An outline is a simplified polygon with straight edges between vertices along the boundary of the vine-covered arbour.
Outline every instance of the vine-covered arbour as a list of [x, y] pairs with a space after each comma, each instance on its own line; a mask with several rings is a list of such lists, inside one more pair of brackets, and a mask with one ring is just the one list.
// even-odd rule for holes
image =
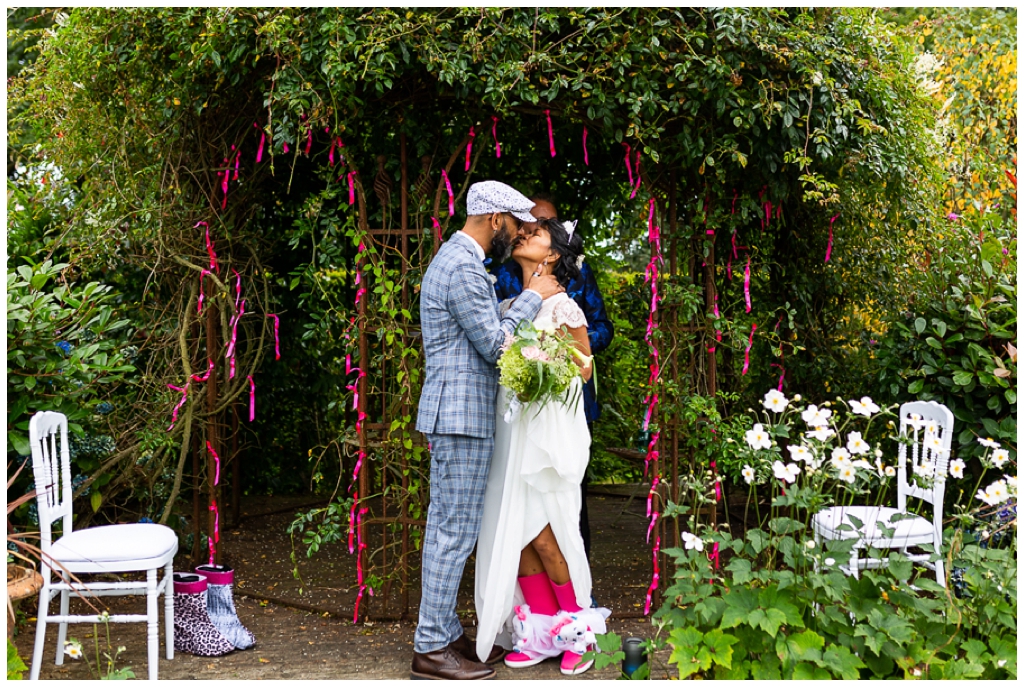
[[[269, 379], [259, 407], [273, 410], [299, 394], [323, 427], [274, 436], [291, 462], [336, 453], [345, 464], [338, 488], [344, 494], [359, 454], [353, 395], [361, 391], [367, 431], [385, 415], [391, 420], [360, 446], [377, 468], [360, 495], [383, 490], [388, 450], [405, 462], [391, 483], [402, 519], [421, 518], [426, 482], [424, 449], [411, 430], [421, 366], [415, 343], [416, 285], [438, 237], [460, 226], [464, 193], [471, 180], [499, 177], [529, 192], [553, 192], [565, 217], [578, 217], [600, 265], [611, 267], [613, 254], [644, 264], [649, 202], [654, 200], [665, 262], [657, 278], [664, 327], [650, 338], [668, 360], [636, 396], [660, 398], [653, 427], [665, 430], [660, 452], [679, 456], [681, 431], [711, 432], [682, 426], [682, 406], [694, 395], [773, 384], [808, 385], [843, 376], [838, 322], [848, 300], [885, 299], [884, 282], [903, 235], [913, 230], [921, 189], [931, 183], [919, 141], [928, 116], [912, 80], [903, 77], [911, 57], [871, 10], [801, 9], [221, 9], [75, 9], [38, 43], [38, 59], [11, 87], [21, 119], [74, 190], [68, 245], [82, 270], [102, 270], [123, 289], [135, 309], [146, 367], [128, 414], [145, 419], [146, 431], [123, 438], [125, 462], [150, 450], [174, 487], [151, 511], [167, 522], [183, 489], [193, 489], [192, 526], [211, 531], [214, 515], [202, 519], [203, 498], [217, 499], [213, 453], [244, 437], [246, 396]], [[368, 333], [365, 378], [351, 373], [361, 331]], [[287, 369], [273, 368], [274, 323], [282, 331]], [[399, 229], [404, 215], [411, 253], [376, 230]], [[681, 475], [665, 473], [663, 497], [676, 497]], [[363, 504], [347, 501], [338, 518], [359, 518]], [[180, 399], [182, 419], [166, 432], [166, 418]], [[453, 189], [455, 215], [449, 218], [443, 168]], [[274, 431], [264, 419], [254, 426], [266, 438]], [[207, 305], [198, 314], [199, 282]]]

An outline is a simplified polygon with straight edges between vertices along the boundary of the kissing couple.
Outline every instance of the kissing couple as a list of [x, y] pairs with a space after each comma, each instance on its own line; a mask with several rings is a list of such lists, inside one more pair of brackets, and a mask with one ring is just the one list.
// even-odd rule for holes
[[[422, 592], [412, 666], [413, 679], [491, 679], [496, 674], [490, 666], [503, 660], [509, 668], [524, 668], [561, 655], [561, 672], [570, 676], [586, 671], [594, 661], [582, 661], [583, 653], [595, 650], [595, 635], [605, 632], [608, 610], [591, 608], [591, 574], [579, 527], [581, 500], [580, 484], [589, 459], [590, 436], [582, 404], [554, 400], [527, 412], [508, 413], [511, 392], [500, 386], [496, 364], [521, 321], [530, 320], [540, 329], [562, 329], [582, 354], [580, 376], [573, 381], [567, 398], [576, 397], [583, 382], [592, 376], [586, 315], [566, 293], [568, 282], [579, 277], [583, 243], [573, 223], [536, 219], [531, 213], [535, 203], [505, 183], [486, 181], [473, 184], [467, 193], [467, 224], [442, 245], [423, 277], [420, 294], [421, 321], [426, 373], [415, 428], [426, 435], [430, 449], [430, 499], [422, 556]], [[466, 637], [456, 613], [456, 599], [465, 564], [476, 545], [476, 600], [478, 627], [475, 643]], [[492, 280], [483, 266], [488, 252], [500, 260], [510, 251], [523, 273], [523, 291], [517, 298], [498, 302]]]

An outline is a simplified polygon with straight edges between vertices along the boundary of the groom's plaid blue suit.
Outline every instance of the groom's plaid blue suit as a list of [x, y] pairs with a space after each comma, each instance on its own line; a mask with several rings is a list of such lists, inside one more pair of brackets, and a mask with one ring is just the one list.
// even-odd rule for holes
[[506, 337], [522, 319], [535, 317], [542, 302], [537, 292], [525, 291], [503, 317], [499, 319], [497, 299], [490, 279], [469, 236], [457, 233], [442, 246], [423, 277], [420, 298], [421, 324], [426, 373], [418, 409], [417, 429], [427, 435], [431, 445], [430, 500], [422, 557], [422, 595], [414, 649], [421, 654], [441, 649], [460, 637], [462, 629], [455, 611], [457, 592], [467, 558], [475, 546], [479, 532], [488, 471], [493, 450], [498, 373], [495, 365]]

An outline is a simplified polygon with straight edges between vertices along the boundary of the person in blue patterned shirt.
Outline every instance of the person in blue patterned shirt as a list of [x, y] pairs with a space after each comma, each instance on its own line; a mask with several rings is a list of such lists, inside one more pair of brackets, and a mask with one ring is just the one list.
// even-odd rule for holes
[[[571, 281], [566, 292], [582, 309], [587, 319], [590, 344], [592, 354], [600, 353], [609, 346], [614, 335], [613, 326], [609, 318], [594, 274], [586, 260], [582, 265], [580, 278]], [[508, 260], [492, 269], [492, 274], [495, 278], [495, 291], [499, 301], [517, 297], [523, 290], [521, 269], [515, 261]], [[584, 385], [583, 396], [585, 414], [588, 425], [593, 435], [593, 423], [600, 417], [600, 410], [596, 395], [595, 381], [593, 377]], [[535, 204], [531, 212], [538, 220], [557, 219], [557, 212], [552, 197], [539, 194], [530, 198]], [[586, 477], [581, 485], [582, 495], [582, 505], [580, 519], [580, 527], [588, 559], [590, 556], [591, 542], [586, 501]], [[526, 223], [523, 228], [528, 232], [536, 231], [537, 225], [533, 223]]]

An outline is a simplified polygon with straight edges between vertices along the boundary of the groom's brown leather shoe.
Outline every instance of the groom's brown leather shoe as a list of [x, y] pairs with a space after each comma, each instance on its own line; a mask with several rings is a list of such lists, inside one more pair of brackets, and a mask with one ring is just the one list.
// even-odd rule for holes
[[[464, 657], [472, 661], [479, 661], [476, 650], [475, 643], [464, 634], [448, 646], [453, 649]], [[494, 645], [489, 655], [484, 663], [488, 665], [492, 665], [497, 663], [503, 659], [508, 652], [502, 646]]]
[[481, 680], [494, 678], [495, 674], [494, 670], [481, 663], [467, 659], [449, 645], [437, 651], [425, 653], [414, 652], [411, 675], [413, 679], [460, 680]]

